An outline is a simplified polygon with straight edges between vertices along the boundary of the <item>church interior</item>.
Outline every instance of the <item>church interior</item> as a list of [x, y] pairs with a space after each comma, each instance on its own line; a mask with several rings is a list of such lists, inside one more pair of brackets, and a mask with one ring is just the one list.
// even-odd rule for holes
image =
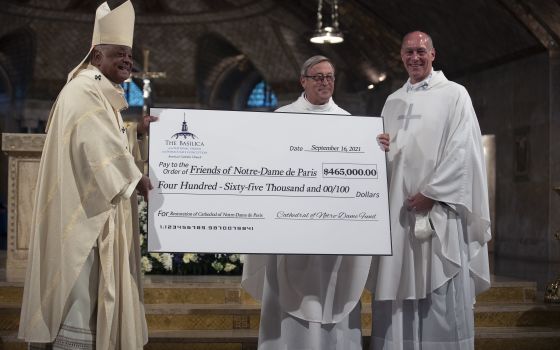
[[[436, 51], [434, 69], [443, 71], [447, 78], [467, 87], [485, 140], [492, 221], [491, 262], [492, 288], [478, 297], [475, 309], [476, 349], [560, 349], [560, 0], [338, 0], [323, 0], [318, 24], [318, 0], [132, 0], [136, 13], [133, 54], [135, 75], [125, 86], [130, 106], [123, 116], [132, 122], [141, 116], [144, 103], [147, 107], [272, 111], [295, 100], [301, 93], [298, 68], [308, 57], [319, 54], [329, 57], [336, 66], [334, 101], [353, 115], [379, 116], [387, 96], [408, 79], [399, 54], [402, 37], [410, 31], [421, 30], [431, 35]], [[95, 11], [101, 0], [1, 0], [0, 15], [0, 131], [3, 137], [0, 169], [0, 349], [26, 349], [25, 344], [17, 339], [28, 239], [33, 193], [46, 122], [51, 108], [71, 69], [83, 59], [89, 48]], [[146, 349], [256, 349], [259, 320], [259, 304], [240, 288], [240, 275], [173, 275], [146, 274], [144, 294], [150, 338]], [[309, 41], [318, 29], [337, 24], [344, 42], [315, 44]], [[367, 344], [372, 322], [369, 307], [362, 307], [363, 343]], [[361, 302], [370, 304], [371, 294], [365, 291]]]

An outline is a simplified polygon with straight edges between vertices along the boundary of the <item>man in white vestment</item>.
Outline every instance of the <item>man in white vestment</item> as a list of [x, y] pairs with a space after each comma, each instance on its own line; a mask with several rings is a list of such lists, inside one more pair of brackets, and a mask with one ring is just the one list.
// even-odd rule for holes
[[[361, 309], [360, 298], [366, 282], [372, 257], [350, 256], [297, 255], [249, 255], [244, 263], [242, 286], [254, 297], [261, 301], [261, 314], [258, 345], [260, 350], [277, 349], [287, 350], [314, 349], [327, 350], [331, 349], [342, 350], [361, 349]], [[335, 77], [335, 69], [329, 59], [323, 56], [313, 56], [304, 63], [300, 72], [300, 82], [304, 90], [301, 96], [293, 103], [278, 109], [277, 112], [313, 113], [348, 115], [349, 113], [337, 106], [332, 99]]]
[[143, 304], [136, 197], [135, 189], [145, 196], [151, 188], [149, 180], [139, 169], [133, 154], [138, 154], [137, 133], [146, 132], [151, 118], [145, 118], [137, 127], [126, 128], [119, 112], [127, 106], [120, 83], [129, 77], [132, 67], [131, 51], [134, 25], [134, 10], [130, 1], [108, 1], [99, 6], [96, 12], [92, 48], [82, 63], [71, 72], [51, 111], [47, 127], [47, 135], [40, 164], [31, 229], [29, 254], [20, 324], [19, 337], [30, 343], [31, 349], [142, 349], [147, 340], [147, 330]]
[[410, 77], [404, 86], [389, 96], [382, 112], [386, 134], [380, 135], [380, 141], [389, 146], [388, 158], [393, 255], [372, 258], [372, 291], [374, 295], [372, 325], [371, 349], [432, 349], [437, 350], [474, 349], [474, 318], [473, 309], [476, 295], [490, 287], [487, 242], [491, 239], [486, 175], [480, 128], [469, 96], [464, 87], [446, 79], [443, 72], [431, 69], [436, 54], [431, 38], [427, 34], [417, 31], [405, 35], [401, 49], [401, 58]]

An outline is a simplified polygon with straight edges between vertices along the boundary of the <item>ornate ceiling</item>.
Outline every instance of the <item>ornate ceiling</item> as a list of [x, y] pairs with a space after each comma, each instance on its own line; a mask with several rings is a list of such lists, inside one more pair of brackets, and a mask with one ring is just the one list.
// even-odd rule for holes
[[[340, 83], [347, 92], [361, 91], [381, 73], [385, 73], [389, 81], [401, 81], [406, 77], [399, 56], [400, 40], [405, 33], [418, 29], [431, 33], [436, 49], [436, 68], [444, 70], [449, 77], [460, 77], [497, 65], [546, 50], [548, 37], [557, 42], [560, 30], [555, 23], [560, 23], [560, 0], [364, 0], [339, 0], [341, 28], [345, 36], [344, 43], [332, 46], [312, 44], [307, 40], [315, 27], [317, 1], [305, 0], [132, 0], [136, 10], [135, 53], [140, 60], [142, 47], [151, 48], [151, 69], [167, 71], [169, 79], [158, 84], [161, 96], [200, 96], [201, 80], [199, 70], [212, 70], [208, 63], [227, 58], [223, 52], [212, 52], [227, 47], [247, 58], [258, 72], [279, 92], [297, 90], [298, 65], [308, 56], [320, 53], [333, 58], [341, 75]], [[47, 96], [57, 90], [67, 71], [80, 60], [87, 51], [94, 11], [100, 0], [2, 0], [0, 38], [23, 29], [33, 38], [36, 54], [33, 77], [33, 92], [48, 91]], [[325, 18], [330, 16], [330, 6], [327, 0], [323, 14]], [[209, 44], [206, 40], [224, 41], [219, 44]]]

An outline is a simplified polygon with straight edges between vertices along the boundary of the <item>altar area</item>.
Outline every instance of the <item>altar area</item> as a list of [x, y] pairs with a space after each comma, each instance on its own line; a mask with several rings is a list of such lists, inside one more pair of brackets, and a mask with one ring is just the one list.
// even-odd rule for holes
[[[210, 275], [144, 275], [144, 296], [149, 334], [149, 344], [144, 348], [173, 350], [178, 349], [234, 349], [239, 350], [256, 349], [260, 316], [260, 305], [240, 287], [241, 276], [235, 275], [226, 276], [222, 274]], [[17, 334], [27, 256], [30, 219], [33, 203], [33, 196], [41, 151], [45, 136], [41, 134], [2, 134], [2, 150], [9, 155], [8, 251], [0, 251], [0, 349], [26, 349], [26, 345], [17, 338]], [[560, 342], [560, 305], [543, 303], [543, 293], [536, 281], [525, 281], [499, 276], [493, 276], [492, 288], [478, 297], [475, 312], [476, 338], [476, 349], [557, 349]], [[371, 327], [371, 294], [365, 290], [362, 296], [362, 321], [364, 349], [368, 346]], [[180, 259], [196, 259], [190, 255], [181, 255]], [[171, 257], [151, 257], [163, 261]], [[498, 265], [505, 265], [510, 263], [494, 262]]]
[[[256, 349], [260, 316], [260, 305], [249, 295], [241, 289], [239, 276], [183, 276], [145, 275], [144, 280], [144, 296], [149, 334], [149, 342], [145, 349], [247, 350]], [[475, 313], [476, 335], [475, 349], [543, 349], [556, 349], [560, 340], [560, 305], [543, 304], [535, 282], [518, 281], [494, 276], [492, 288], [478, 297]], [[6, 282], [5, 277], [5, 254], [1, 254], [0, 262], [0, 349], [26, 349], [25, 344], [16, 338], [23, 288], [22, 282]], [[371, 293], [364, 291], [362, 298], [362, 321], [364, 348], [368, 345], [371, 326]]]

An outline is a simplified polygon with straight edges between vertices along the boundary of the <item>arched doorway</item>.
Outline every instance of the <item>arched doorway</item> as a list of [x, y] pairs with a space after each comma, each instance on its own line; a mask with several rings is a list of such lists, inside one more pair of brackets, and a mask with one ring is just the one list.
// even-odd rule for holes
[[248, 57], [224, 39], [215, 34], [209, 34], [200, 38], [198, 48], [196, 63], [197, 67], [196, 72], [197, 92], [200, 105], [204, 108], [230, 110], [274, 110], [277, 103], [276, 97], [262, 75], [255, 67]]

